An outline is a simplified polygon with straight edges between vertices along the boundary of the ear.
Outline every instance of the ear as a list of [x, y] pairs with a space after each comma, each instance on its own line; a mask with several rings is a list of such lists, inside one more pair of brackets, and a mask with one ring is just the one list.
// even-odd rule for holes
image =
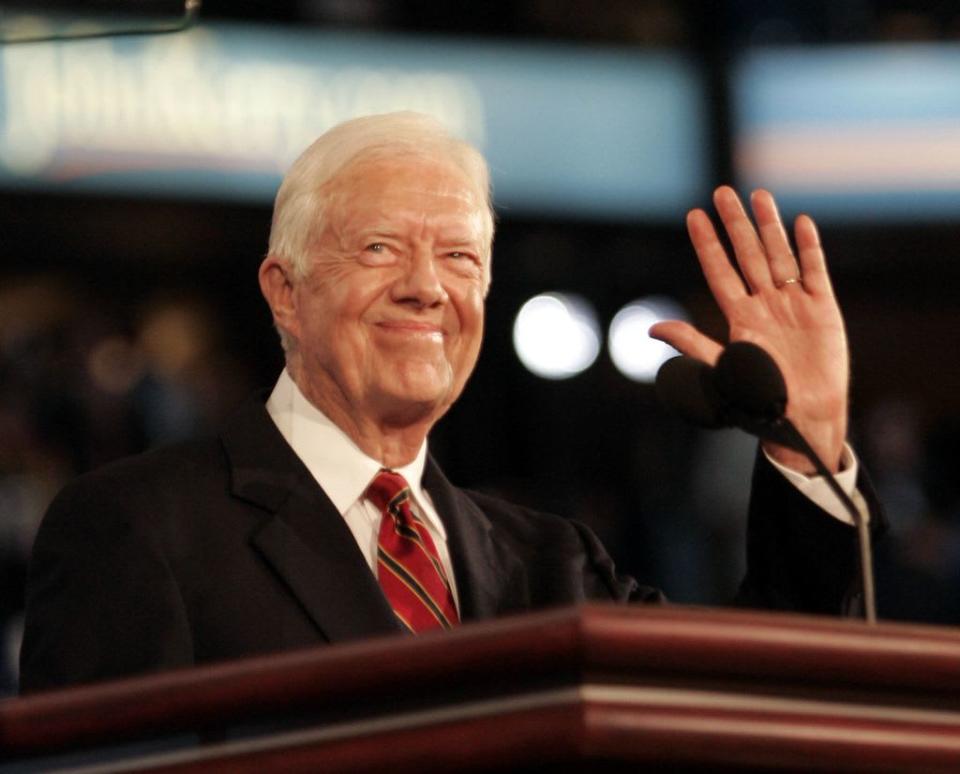
[[278, 328], [286, 332], [296, 339], [299, 333], [295, 288], [292, 269], [287, 262], [273, 255], [268, 255], [261, 264], [258, 275], [261, 291], [272, 312], [274, 323]]

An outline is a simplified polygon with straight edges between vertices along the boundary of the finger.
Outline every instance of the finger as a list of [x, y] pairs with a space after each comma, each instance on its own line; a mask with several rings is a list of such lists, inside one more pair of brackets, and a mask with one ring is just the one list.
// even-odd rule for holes
[[813, 294], [831, 294], [832, 290], [824, 253], [821, 244], [817, 228], [813, 220], [807, 215], [803, 214], [797, 217], [794, 229], [797, 245], [804, 289]]
[[800, 270], [792, 250], [774, 198], [768, 191], [761, 189], [751, 194], [751, 205], [766, 254], [770, 274], [775, 287], [782, 287], [785, 281], [800, 277]]
[[691, 324], [681, 321], [664, 321], [654, 324], [649, 331], [649, 335], [672, 346], [682, 353], [707, 363], [711, 366], [715, 364], [723, 349], [722, 345], [699, 331]]
[[725, 312], [733, 302], [748, 295], [743, 282], [732, 265], [720, 241], [709, 217], [703, 210], [696, 209], [689, 212], [687, 216], [687, 226], [689, 235], [708, 285], [721, 310]]
[[739, 198], [733, 189], [728, 186], [721, 186], [714, 192], [714, 202], [734, 249], [737, 262], [750, 288], [754, 291], [770, 288], [773, 283], [764, 247]]

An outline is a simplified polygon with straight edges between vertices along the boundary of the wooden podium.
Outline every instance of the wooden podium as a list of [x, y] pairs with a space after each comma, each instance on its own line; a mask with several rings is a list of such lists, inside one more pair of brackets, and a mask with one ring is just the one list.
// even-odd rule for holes
[[960, 772], [960, 631], [920, 626], [878, 625], [799, 616], [675, 608], [586, 606], [463, 626], [450, 633], [387, 639], [283, 654], [32, 696], [0, 702], [0, 772], [51, 771], [289, 772], [676, 771]]

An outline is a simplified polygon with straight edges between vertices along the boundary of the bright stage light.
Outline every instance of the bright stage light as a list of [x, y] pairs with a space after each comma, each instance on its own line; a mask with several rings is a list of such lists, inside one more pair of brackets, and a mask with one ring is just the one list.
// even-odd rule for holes
[[525, 303], [517, 315], [513, 330], [513, 340], [516, 353], [526, 368], [538, 376], [549, 379], [565, 379], [582, 372], [594, 362], [600, 350], [600, 331], [594, 311], [582, 297], [551, 292], [536, 296]]
[[662, 320], [686, 320], [687, 316], [682, 307], [673, 300], [662, 297], [650, 297], [627, 304], [616, 314], [610, 325], [608, 342], [611, 358], [619, 371], [632, 380], [645, 383], [652, 383], [660, 366], [668, 359], [678, 353], [674, 348], [648, 336], [648, 331], [653, 324]]

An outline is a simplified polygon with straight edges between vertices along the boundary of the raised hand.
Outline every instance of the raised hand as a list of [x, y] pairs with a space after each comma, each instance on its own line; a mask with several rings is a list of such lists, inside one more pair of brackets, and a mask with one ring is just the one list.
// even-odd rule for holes
[[[847, 430], [849, 359], [843, 320], [832, 289], [816, 227], [810, 216], [800, 215], [793, 226], [797, 252], [792, 249], [772, 194], [759, 189], [750, 196], [756, 229], [734, 190], [724, 185], [714, 191], [714, 203], [732, 245], [743, 280], [731, 263], [708, 215], [698, 208], [688, 213], [687, 227], [704, 275], [712, 293], [728, 323], [730, 341], [751, 341], [768, 351], [782, 370], [788, 391], [787, 415], [833, 472], [838, 469]], [[649, 333], [686, 354], [714, 365], [724, 347], [685, 322], [669, 321], [654, 325]], [[768, 453], [783, 464], [808, 474], [814, 470], [804, 456], [773, 443], [764, 443]]]

